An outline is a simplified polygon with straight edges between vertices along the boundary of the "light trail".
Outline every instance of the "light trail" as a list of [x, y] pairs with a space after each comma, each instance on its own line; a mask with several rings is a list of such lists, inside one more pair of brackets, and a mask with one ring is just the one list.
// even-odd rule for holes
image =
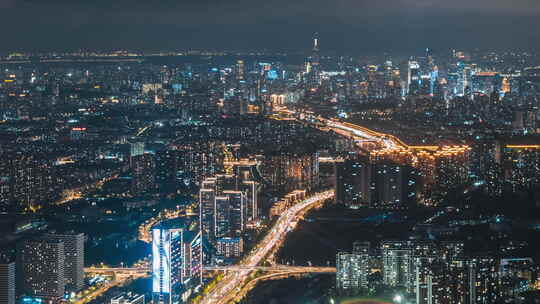
[[[275, 248], [282, 244], [288, 232], [293, 230], [296, 226], [300, 218], [310, 209], [334, 196], [334, 191], [330, 190], [315, 195], [293, 206], [283, 213], [270, 231], [265, 237], [242, 262], [239, 266], [253, 267], [258, 265], [265, 260], [266, 256]], [[241, 290], [241, 286], [245, 285], [248, 281], [249, 277], [253, 272], [253, 270], [242, 270], [232, 273], [227, 273], [223, 279], [218, 283], [214, 289], [201, 300], [200, 304], [224, 304], [234, 299]]]

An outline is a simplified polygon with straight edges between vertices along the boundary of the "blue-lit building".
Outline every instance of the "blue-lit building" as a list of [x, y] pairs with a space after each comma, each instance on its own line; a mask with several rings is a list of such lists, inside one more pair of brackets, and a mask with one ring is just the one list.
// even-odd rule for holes
[[201, 283], [202, 273], [202, 265], [203, 251], [207, 249], [202, 240], [200, 232], [189, 231], [186, 224], [184, 222], [176, 224], [160, 224], [152, 229], [152, 234], [153, 238], [152, 245], [152, 282], [153, 302], [166, 304], [183, 303], [189, 295], [191, 288], [195, 287]]
[[409, 61], [408, 66], [408, 77], [407, 81], [408, 87], [408, 94], [411, 95], [419, 95], [421, 86], [420, 67], [417, 61]]
[[179, 303], [180, 296], [179, 268], [179, 245], [181, 229], [169, 229], [162, 227], [155, 227], [152, 231], [153, 240], [152, 243], [152, 285], [153, 299], [154, 303], [165, 303], [170, 304], [175, 303]]

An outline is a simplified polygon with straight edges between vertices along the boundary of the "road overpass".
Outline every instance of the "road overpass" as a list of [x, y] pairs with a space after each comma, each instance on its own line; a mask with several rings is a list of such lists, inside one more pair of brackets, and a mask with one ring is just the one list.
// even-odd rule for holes
[[[280, 265], [268, 266], [258, 266], [236, 265], [229, 266], [213, 266], [205, 267], [203, 271], [225, 271], [229, 272], [250, 271], [279, 272], [322, 273], [331, 273], [336, 272], [336, 268], [334, 267], [301, 266]], [[96, 267], [89, 267], [84, 269], [86, 273], [95, 274], [102, 274], [129, 275], [141, 275], [150, 273], [151, 269], [149, 267], [133, 268], [122, 268], [106, 267], [102, 268]]]

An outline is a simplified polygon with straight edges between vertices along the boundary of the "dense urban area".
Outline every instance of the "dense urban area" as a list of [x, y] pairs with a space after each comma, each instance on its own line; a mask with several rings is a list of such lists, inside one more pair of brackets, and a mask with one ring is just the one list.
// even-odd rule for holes
[[325, 51], [324, 39], [305, 36], [305, 51], [293, 53], [182, 50], [150, 53], [137, 51], [20, 53], [2, 54], [0, 63], [0, 303], [220, 304], [351, 303], [471, 304], [540, 303], [540, 53], [516, 51], [446, 50], [421, 49], [415, 54], [382, 54], [367, 56], [339, 56]]

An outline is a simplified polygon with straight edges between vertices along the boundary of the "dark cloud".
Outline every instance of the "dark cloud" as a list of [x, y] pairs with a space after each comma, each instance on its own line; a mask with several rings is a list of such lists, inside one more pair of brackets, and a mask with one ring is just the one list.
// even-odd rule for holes
[[91, 48], [131, 48], [146, 49], [204, 47], [294, 49], [309, 46], [309, 34], [319, 30], [328, 49], [357, 51], [379, 49], [409, 49], [431, 47], [462, 47], [537, 48], [540, 43], [540, 30], [538, 25], [540, 17], [540, 0], [295, 0], [51, 0], [0, 0], [0, 26], [5, 29], [1, 48], [5, 50], [28, 49]]

